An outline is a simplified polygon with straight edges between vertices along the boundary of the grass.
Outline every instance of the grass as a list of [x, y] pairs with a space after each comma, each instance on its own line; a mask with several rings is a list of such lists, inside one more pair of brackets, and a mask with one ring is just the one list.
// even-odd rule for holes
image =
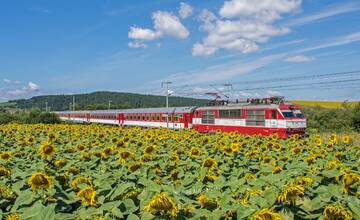
[[[338, 101], [327, 101], [309, 100], [293, 100], [291, 101], [294, 105], [295, 104], [302, 106], [320, 106], [324, 108], [338, 108], [342, 107], [342, 106], [344, 102]], [[352, 107], [354, 107], [357, 103], [358, 102], [346, 102]]]

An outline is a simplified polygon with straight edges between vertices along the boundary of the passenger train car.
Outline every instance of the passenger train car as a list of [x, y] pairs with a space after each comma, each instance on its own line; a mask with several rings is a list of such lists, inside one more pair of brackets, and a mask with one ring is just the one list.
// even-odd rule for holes
[[110, 124], [124, 126], [159, 127], [173, 129], [194, 129], [200, 132], [214, 132], [218, 130], [228, 132], [234, 131], [242, 134], [251, 135], [261, 135], [266, 136], [276, 134], [282, 138], [286, 138], [292, 135], [297, 134], [301, 136], [305, 136], [306, 120], [300, 109], [300, 107], [276, 98], [268, 98], [266, 99], [249, 99], [245, 102], [239, 103], [231, 103], [223, 102], [201, 107], [182, 107], [160, 108], [151, 108], [112, 110], [78, 111], [71, 111], [55, 112], [62, 120], [83, 123], [93, 123]]

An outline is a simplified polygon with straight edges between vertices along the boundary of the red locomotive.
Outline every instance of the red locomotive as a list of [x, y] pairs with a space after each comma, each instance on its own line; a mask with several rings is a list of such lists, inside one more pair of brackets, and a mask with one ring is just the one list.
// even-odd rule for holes
[[243, 102], [214, 101], [203, 107], [182, 107], [160, 108], [127, 109], [119, 110], [72, 111], [54, 112], [63, 120], [84, 123], [92, 123], [111, 124], [125, 126], [160, 127], [174, 129], [194, 129], [200, 132], [214, 132], [218, 130], [226, 132], [230, 132], [234, 131], [246, 135], [261, 135], [266, 136], [276, 134], [281, 138], [286, 138], [292, 135], [297, 134], [301, 136], [305, 136], [306, 120], [300, 109], [300, 107], [284, 101], [283, 97], [272, 97], [261, 99], [249, 99]]

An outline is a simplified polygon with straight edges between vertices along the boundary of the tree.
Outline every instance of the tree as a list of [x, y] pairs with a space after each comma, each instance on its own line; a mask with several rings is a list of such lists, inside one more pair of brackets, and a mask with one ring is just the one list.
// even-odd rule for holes
[[352, 119], [353, 127], [358, 131], [360, 131], [360, 101], [355, 107], [353, 110]]

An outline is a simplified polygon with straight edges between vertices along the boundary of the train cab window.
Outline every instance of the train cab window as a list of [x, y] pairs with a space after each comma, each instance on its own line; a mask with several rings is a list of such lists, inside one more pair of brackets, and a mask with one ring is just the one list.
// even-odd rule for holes
[[271, 119], [276, 119], [277, 117], [277, 111], [276, 110], [272, 110], [271, 113]]
[[263, 110], [246, 110], [246, 125], [249, 126], [265, 126], [265, 111]]
[[294, 110], [294, 114], [295, 114], [297, 118], [304, 118], [305, 117], [303, 113], [298, 109], [296, 109]]
[[202, 113], [202, 118], [201, 116], [202, 122], [202, 124], [213, 124], [215, 123], [214, 118], [214, 112], [212, 111], [205, 111], [203, 112]]
[[283, 110], [281, 111], [285, 118], [291, 118], [295, 117], [294, 113], [290, 110]]
[[178, 115], [176, 114], [174, 114], [174, 122], [178, 122], [179, 120]]

